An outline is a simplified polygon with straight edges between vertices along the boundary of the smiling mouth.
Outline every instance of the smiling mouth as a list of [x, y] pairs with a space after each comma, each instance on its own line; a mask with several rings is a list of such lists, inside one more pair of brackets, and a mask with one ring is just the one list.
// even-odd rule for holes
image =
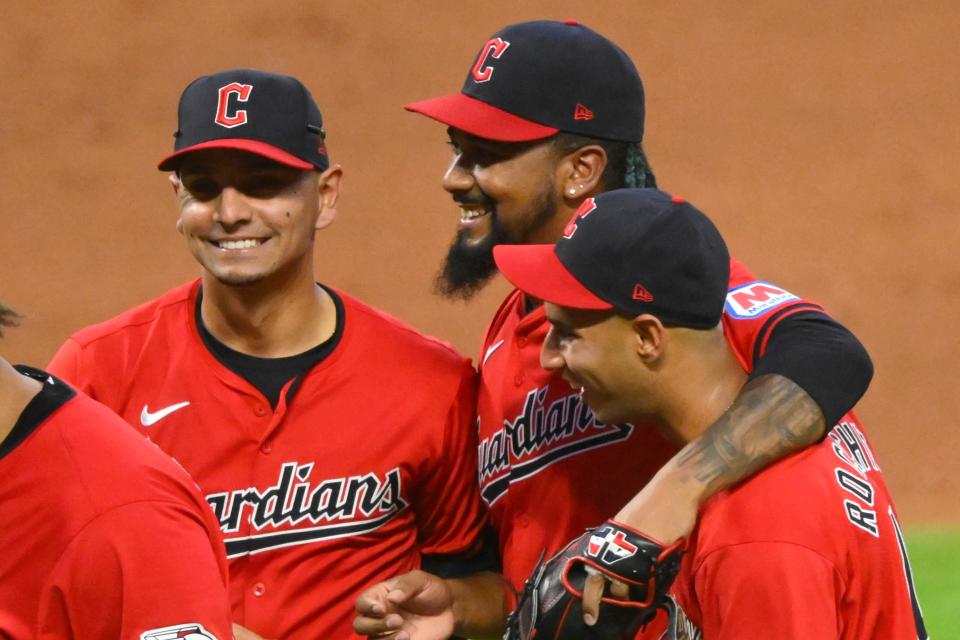
[[255, 248], [263, 244], [266, 240], [249, 238], [247, 239], [235, 239], [227, 240], [211, 241], [211, 244], [222, 250], [231, 251], [249, 249]]
[[490, 214], [491, 210], [487, 208], [473, 207], [468, 207], [461, 205], [459, 206], [460, 214], [460, 222], [463, 224], [470, 223]]

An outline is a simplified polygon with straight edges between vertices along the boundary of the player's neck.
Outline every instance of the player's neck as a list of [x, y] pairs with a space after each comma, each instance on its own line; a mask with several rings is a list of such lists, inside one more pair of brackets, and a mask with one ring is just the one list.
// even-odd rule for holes
[[666, 428], [682, 442], [687, 443], [697, 438], [727, 410], [737, 397], [747, 377], [719, 328], [708, 333], [700, 332], [693, 334], [695, 343], [672, 349], [669, 355], [669, 372], [665, 372], [664, 379], [656, 382], [662, 391], [659, 418]]
[[0, 357], [0, 441], [4, 440], [13, 428], [26, 406], [42, 389], [42, 383], [20, 374], [8, 363]]
[[333, 334], [336, 328], [336, 306], [330, 295], [313, 281], [312, 274], [302, 274], [280, 282], [266, 281], [244, 286], [227, 286], [205, 272], [203, 280], [204, 291], [201, 306], [201, 317], [205, 327], [215, 338], [236, 351], [260, 357], [285, 357], [305, 352], [323, 342]]

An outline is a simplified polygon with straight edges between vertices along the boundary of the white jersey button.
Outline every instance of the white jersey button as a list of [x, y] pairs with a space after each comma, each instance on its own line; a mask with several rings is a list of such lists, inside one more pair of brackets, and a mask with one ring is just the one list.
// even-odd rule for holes
[[252, 591], [253, 595], [257, 597], [261, 597], [265, 593], [266, 589], [264, 584], [262, 582], [258, 582], [253, 586]]

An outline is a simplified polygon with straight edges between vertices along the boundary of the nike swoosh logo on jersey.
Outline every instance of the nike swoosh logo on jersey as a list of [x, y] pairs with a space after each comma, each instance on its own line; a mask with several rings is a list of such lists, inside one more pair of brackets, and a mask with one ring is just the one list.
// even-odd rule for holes
[[178, 410], [189, 405], [189, 401], [183, 402], [168, 406], [155, 412], [150, 412], [147, 405], [144, 405], [140, 417], [141, 424], [145, 427], [149, 427]]
[[485, 353], [484, 357], [482, 361], [481, 366], [483, 366], [491, 356], [498, 348], [504, 344], [504, 340], [502, 339], [490, 346]]

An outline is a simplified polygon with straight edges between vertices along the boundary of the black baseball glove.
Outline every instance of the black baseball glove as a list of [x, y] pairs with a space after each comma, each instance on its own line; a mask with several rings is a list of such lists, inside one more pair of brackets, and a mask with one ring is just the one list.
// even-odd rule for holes
[[[640, 627], [655, 618], [657, 609], [665, 605], [667, 592], [679, 571], [684, 542], [679, 541], [666, 548], [640, 533], [614, 521], [608, 521], [599, 527], [589, 530], [547, 561], [541, 560], [526, 584], [516, 609], [509, 617], [504, 640], [608, 640], [633, 639]], [[604, 596], [596, 625], [588, 626], [583, 622], [582, 595], [588, 570], [587, 566], [629, 586], [629, 600], [623, 600]]]

